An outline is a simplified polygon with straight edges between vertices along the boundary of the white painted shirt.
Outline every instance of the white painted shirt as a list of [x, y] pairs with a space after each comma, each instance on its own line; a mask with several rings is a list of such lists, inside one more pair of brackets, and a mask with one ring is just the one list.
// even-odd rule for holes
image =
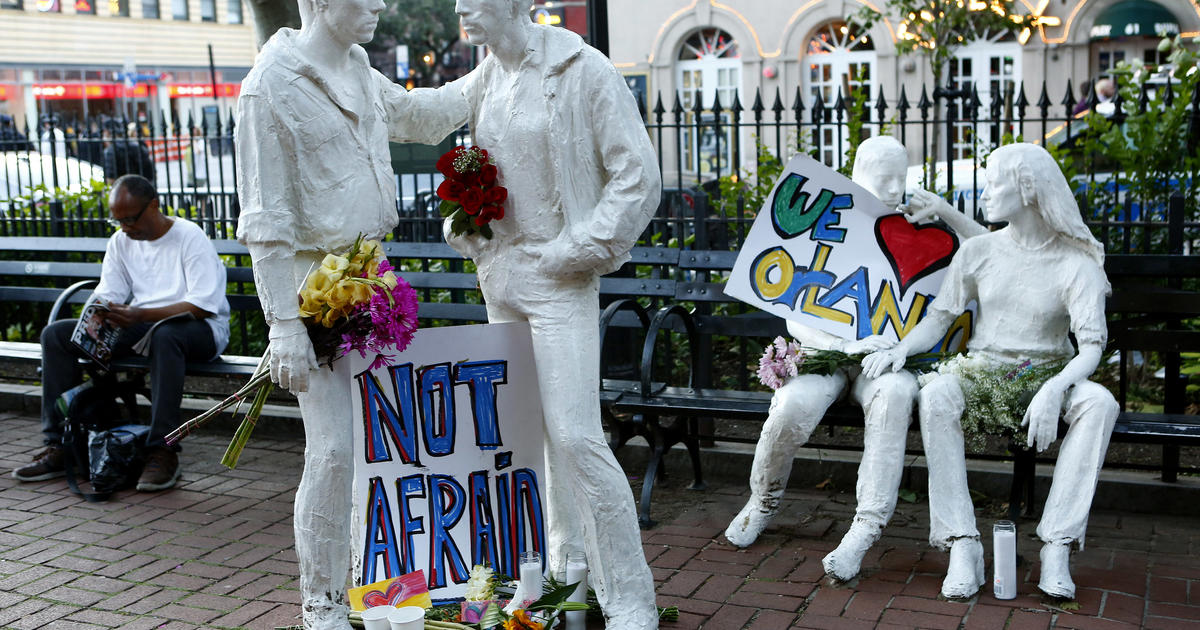
[[396, 187], [388, 141], [436, 143], [466, 122], [466, 102], [456, 86], [407, 91], [371, 68], [361, 46], [351, 48], [353, 62], [351, 84], [362, 87], [361, 111], [355, 111], [355, 101], [338, 92], [324, 75], [305, 58], [304, 51], [295, 45], [297, 30], [281, 28], [262, 49], [250, 74], [243, 81], [235, 130], [239, 198], [241, 206], [237, 236], [243, 244], [280, 242], [295, 250], [332, 252], [347, 249], [360, 233], [376, 239], [383, 236], [397, 225]]
[[156, 308], [184, 301], [212, 314], [204, 320], [211, 327], [218, 356], [224, 350], [229, 340], [229, 306], [226, 296], [226, 270], [211, 242], [200, 227], [184, 219], [174, 217], [172, 225], [164, 235], [154, 240], [133, 240], [120, 230], [108, 240], [100, 281], [94, 293], [106, 300], [143, 308]]
[[1068, 359], [1076, 354], [1067, 335], [1072, 332], [1080, 343], [1106, 344], [1105, 299], [1111, 289], [1102, 266], [1077, 248], [1065, 244], [1057, 237], [1038, 249], [1023, 246], [1011, 237], [1008, 228], [966, 240], [951, 263], [938, 294], [930, 308], [959, 315], [973, 298], [978, 300], [978, 315], [968, 345], [968, 351], [996, 361], [1019, 362], [1028, 359], [1038, 362]]

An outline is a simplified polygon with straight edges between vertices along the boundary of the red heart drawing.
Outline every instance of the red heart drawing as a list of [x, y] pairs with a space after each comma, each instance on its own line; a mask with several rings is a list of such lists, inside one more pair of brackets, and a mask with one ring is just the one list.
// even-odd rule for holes
[[921, 278], [947, 266], [959, 245], [957, 237], [947, 230], [933, 226], [916, 227], [909, 223], [901, 214], [882, 216], [875, 224], [876, 239], [882, 251], [887, 258], [900, 284], [901, 297], [910, 285]]
[[398, 579], [391, 582], [386, 589], [386, 593], [378, 590], [369, 591], [363, 595], [363, 600], [365, 607], [370, 608], [383, 605], [393, 605], [403, 600], [401, 597], [406, 586]]

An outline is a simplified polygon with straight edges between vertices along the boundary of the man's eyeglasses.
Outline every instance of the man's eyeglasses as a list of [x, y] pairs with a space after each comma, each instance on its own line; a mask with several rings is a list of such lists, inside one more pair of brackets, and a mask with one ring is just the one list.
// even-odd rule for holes
[[111, 216], [107, 219], [107, 223], [112, 227], [117, 228], [124, 226], [131, 226], [136, 223], [153, 202], [153, 201], [147, 202], [145, 206], [131, 217], [117, 218]]

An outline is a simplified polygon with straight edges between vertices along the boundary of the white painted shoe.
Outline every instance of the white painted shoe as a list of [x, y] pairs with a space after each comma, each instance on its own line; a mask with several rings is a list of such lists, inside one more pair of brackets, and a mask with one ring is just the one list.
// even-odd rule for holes
[[1076, 587], [1070, 575], [1070, 544], [1045, 543], [1040, 552], [1041, 569], [1038, 588], [1049, 596], [1066, 599], [1074, 599]]
[[954, 599], [966, 599], [974, 596], [985, 583], [983, 547], [979, 540], [974, 538], [961, 538], [954, 541], [951, 548], [949, 565], [946, 578], [943, 582], [941, 593], [944, 597]]
[[606, 628], [612, 630], [659, 630], [658, 609], [652, 606], [646, 609], [624, 610], [606, 617]]
[[880, 526], [856, 520], [842, 539], [838, 547], [823, 558], [822, 563], [827, 575], [836, 580], [844, 582], [851, 580], [859, 574], [865, 554], [880, 536]]
[[317, 605], [306, 605], [302, 615], [304, 628], [308, 630], [353, 630], [348, 618], [348, 606], [326, 603]]
[[733, 545], [743, 548], [752, 545], [769, 523], [777, 509], [767, 508], [762, 500], [752, 496], [751, 498], [739, 513], [731, 522], [725, 532], [725, 536]]

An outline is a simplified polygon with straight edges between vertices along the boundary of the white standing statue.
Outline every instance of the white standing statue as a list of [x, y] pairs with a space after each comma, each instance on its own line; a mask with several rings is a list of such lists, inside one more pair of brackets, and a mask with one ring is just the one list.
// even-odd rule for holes
[[397, 225], [396, 193], [388, 140], [435, 143], [466, 121], [466, 103], [456, 86], [407, 92], [372, 69], [360, 44], [370, 41], [384, 3], [380, 0], [299, 0], [302, 29], [281, 29], [264, 45], [242, 87], [235, 138], [238, 161], [238, 192], [242, 210], [237, 233], [252, 257], [257, 289], [270, 332], [271, 379], [298, 395], [306, 436], [304, 471], [295, 501], [295, 529], [304, 625], [310, 629], [349, 629], [345, 593], [351, 558], [352, 463], [350, 382], [345, 360], [335, 362], [333, 369], [317, 368], [310, 339], [299, 316], [297, 291], [310, 268], [328, 253], [346, 251], [360, 233], [379, 239]]
[[[987, 185], [982, 199], [989, 222], [1009, 222], [1006, 228], [967, 241], [958, 252], [926, 317], [896, 346], [863, 359], [864, 375], [876, 376], [900, 369], [907, 355], [930, 348], [971, 300], [978, 301], [977, 319], [967, 353], [998, 367], [1063, 363], [1063, 367], [1040, 387], [1030, 403], [1022, 425], [1028, 425], [1028, 444], [1044, 451], [1056, 438], [1060, 413], [1069, 427], [1059, 452], [1052, 485], [1037, 532], [1042, 541], [1040, 589], [1052, 597], [1074, 597], [1075, 587], [1069, 572], [1070, 545], [1083, 543], [1088, 514], [1107, 447], [1119, 408], [1109, 390], [1087, 380], [1097, 367], [1106, 341], [1105, 298], [1110, 289], [1103, 267], [1103, 249], [1084, 224], [1069, 185], [1051, 156], [1042, 147], [1015, 143], [995, 150], [988, 156]], [[929, 469], [930, 543], [952, 554], [941, 592], [947, 597], [970, 597], [984, 584], [984, 558], [967, 483], [961, 418], [965, 409], [964, 382], [952, 373], [943, 373], [921, 389], [918, 402], [921, 430]], [[1067, 334], [1073, 333], [1079, 350], [1073, 349]]]
[[489, 240], [477, 234], [453, 235], [446, 221], [446, 240], [458, 251], [474, 259], [490, 322], [529, 321], [545, 422], [548, 483], [548, 541], [551, 571], [562, 578], [569, 551], [585, 551], [591, 580], [610, 629], [635, 630], [658, 627], [653, 578], [644, 557], [632, 494], [626, 477], [605, 441], [599, 409], [598, 277], [620, 268], [656, 209], [661, 193], [661, 179], [652, 147], [630, 91], [609, 60], [570, 31], [531, 23], [531, 0], [457, 0], [456, 9], [469, 42], [488, 47], [489, 55], [465, 80], [474, 144], [488, 151], [499, 171], [499, 183], [508, 189], [504, 218], [490, 223], [494, 236]]
[[[778, 509], [797, 449], [805, 443], [830, 406], [847, 391], [863, 407], [865, 418], [864, 448], [856, 486], [857, 508], [853, 522], [838, 547], [822, 560], [827, 574], [843, 582], [857, 576], [863, 558], [893, 514], [902, 473], [906, 436], [917, 391], [916, 376], [904, 370], [872, 377], [862, 376], [857, 369], [842, 369], [831, 375], [803, 374], [793, 377], [775, 392], [756, 449], [750, 476], [750, 499], [731, 523], [724, 534], [733, 545], [746, 548], [758, 538]], [[891, 136], [875, 136], [863, 142], [858, 149], [852, 180], [880, 199], [888, 208], [896, 208], [902, 202], [907, 168], [907, 153], [903, 146]], [[868, 353], [891, 344], [879, 335], [852, 342], [790, 320], [787, 331], [807, 350], [837, 350], [850, 354]], [[928, 203], [912, 203], [917, 218], [929, 217], [939, 198], [929, 192], [919, 198]], [[968, 219], [963, 227], [974, 234], [984, 229]]]

